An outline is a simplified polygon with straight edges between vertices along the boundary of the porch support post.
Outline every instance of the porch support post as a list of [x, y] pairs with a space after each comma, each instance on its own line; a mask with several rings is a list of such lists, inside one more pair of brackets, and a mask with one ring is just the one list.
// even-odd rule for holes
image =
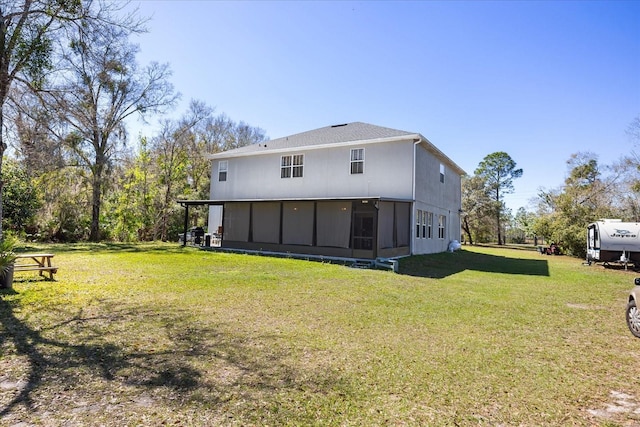
[[183, 242], [183, 246], [186, 246], [186, 237], [188, 225], [188, 219], [189, 205], [187, 204], [184, 205], [185, 209], [184, 226]]

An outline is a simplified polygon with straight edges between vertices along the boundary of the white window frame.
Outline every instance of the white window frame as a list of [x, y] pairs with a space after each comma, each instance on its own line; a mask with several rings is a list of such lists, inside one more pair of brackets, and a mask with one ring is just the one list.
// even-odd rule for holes
[[428, 239], [432, 239], [433, 237], [433, 213], [431, 212], [427, 212], [427, 232], [428, 230], [427, 237]]
[[[352, 148], [350, 151], [350, 174], [364, 174], [365, 160], [365, 148]], [[354, 167], [356, 167], [356, 171], [354, 173]], [[360, 165], [360, 167], [357, 166]], [[355, 159], [354, 157], [355, 154]]]
[[426, 228], [427, 216], [427, 212], [423, 210], [422, 214], [421, 229], [422, 227], [421, 234], [421, 238], [424, 239], [426, 238]]
[[440, 174], [439, 176], [440, 182], [444, 184], [445, 182], [445, 168], [444, 164], [440, 164]]
[[304, 174], [304, 154], [298, 154], [292, 156], [292, 177], [295, 178], [302, 178]]
[[219, 161], [218, 166], [218, 181], [221, 182], [225, 182], [227, 181], [228, 173], [228, 161], [224, 160], [223, 161]]
[[280, 168], [281, 172], [281, 178], [302, 178], [304, 174], [304, 154], [297, 154], [295, 155], [287, 155], [281, 156]]
[[417, 210], [416, 213], [416, 238], [420, 238], [420, 232], [421, 220], [423, 213], [423, 211], [419, 210]]
[[445, 239], [446, 235], [446, 216], [442, 215], [438, 215], [438, 238], [442, 240], [443, 239]]
[[287, 155], [285, 156], [281, 156], [280, 169], [281, 167], [281, 178], [291, 178], [292, 170], [292, 157], [291, 155]]

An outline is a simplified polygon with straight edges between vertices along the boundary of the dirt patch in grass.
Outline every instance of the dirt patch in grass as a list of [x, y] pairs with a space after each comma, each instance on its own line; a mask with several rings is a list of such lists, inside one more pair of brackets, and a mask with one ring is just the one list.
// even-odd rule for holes
[[625, 426], [636, 426], [640, 424], [640, 400], [636, 396], [617, 391], [610, 391], [610, 401], [604, 404], [602, 407], [594, 409], [588, 409], [587, 412], [596, 419]]
[[604, 310], [605, 308], [606, 307], [596, 305], [592, 305], [577, 303], [567, 303], [567, 307], [574, 309], [583, 310]]

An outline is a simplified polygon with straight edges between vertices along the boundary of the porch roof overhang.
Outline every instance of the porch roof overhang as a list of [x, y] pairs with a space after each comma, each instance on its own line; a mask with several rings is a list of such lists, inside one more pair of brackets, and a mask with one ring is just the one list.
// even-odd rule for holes
[[177, 200], [177, 203], [181, 205], [183, 207], [193, 206], [212, 205], [219, 205], [224, 204], [224, 201], [214, 200], [207, 200], [201, 199], [203, 200]]
[[209, 205], [207, 206], [218, 205], [224, 205], [225, 203], [240, 202], [247, 202], [251, 203], [256, 202], [287, 202], [320, 201], [348, 201], [363, 200], [380, 201], [413, 203], [414, 199], [391, 198], [379, 196], [374, 196], [350, 197], [325, 197], [291, 198], [267, 198], [245, 199], [230, 199], [186, 200], [176, 200], [183, 207]]

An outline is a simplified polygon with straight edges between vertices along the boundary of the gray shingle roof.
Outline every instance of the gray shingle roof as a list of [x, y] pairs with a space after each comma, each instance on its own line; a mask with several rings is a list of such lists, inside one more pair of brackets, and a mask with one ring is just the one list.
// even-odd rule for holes
[[225, 154], [242, 154], [257, 151], [265, 151], [265, 147], [270, 150], [293, 148], [356, 141], [363, 141], [375, 139], [398, 137], [412, 135], [416, 135], [416, 133], [403, 131], [359, 122], [329, 126], [276, 139], [231, 150], [225, 152]]

